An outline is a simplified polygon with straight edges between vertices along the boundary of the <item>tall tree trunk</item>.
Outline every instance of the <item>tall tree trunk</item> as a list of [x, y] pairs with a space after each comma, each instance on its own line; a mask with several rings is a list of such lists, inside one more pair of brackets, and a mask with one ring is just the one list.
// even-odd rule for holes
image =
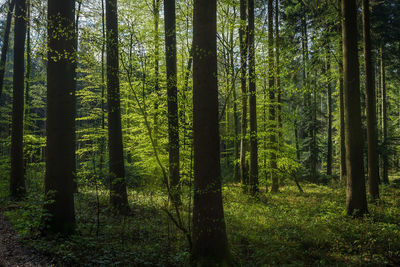
[[[275, 50], [276, 48], [275, 55], [275, 65], [276, 63], [275, 69], [275, 73], [276, 77], [275, 81], [275, 85], [277, 92], [277, 105], [278, 116], [277, 120], [278, 124], [278, 147], [277, 151], [279, 154], [284, 143], [282, 129], [283, 128], [282, 121], [282, 96], [280, 82], [280, 50], [279, 52], [280, 47], [279, 42], [280, 42], [279, 37], [279, 0], [275, 0]], [[279, 178], [281, 175], [277, 169], [277, 174]]]
[[240, 0], [240, 27], [239, 31], [240, 45], [241, 71], [241, 104], [242, 108], [241, 117], [241, 133], [240, 156], [240, 169], [241, 181], [242, 185], [247, 185], [249, 177], [248, 176], [248, 168], [246, 160], [246, 155], [248, 147], [247, 132], [247, 121], [248, 111], [247, 107], [248, 101], [247, 84], [246, 80], [247, 66], [247, 28], [246, 24], [247, 20], [247, 0]]
[[13, 11], [15, 4], [15, 0], [11, 0], [10, 2], [9, 0], [9, 11], [8, 9], [6, 24], [4, 34], [3, 44], [1, 53], [0, 64], [0, 99], [1, 99], [4, 80], [6, 61], [9, 45], [9, 37], [11, 26], [12, 17]]
[[180, 204], [179, 184], [180, 180], [179, 165], [179, 125], [178, 108], [177, 85], [177, 64], [176, 31], [176, 23], [175, 0], [164, 0], [165, 37], [166, 60], [167, 76], [168, 115], [168, 126], [169, 142], [168, 146], [169, 158], [169, 180], [172, 200], [176, 204]]
[[[234, 138], [234, 181], [237, 182], [240, 180], [240, 170], [239, 157], [240, 159], [239, 150], [239, 138], [238, 140], [239, 132], [239, 117], [237, 103], [237, 94], [235, 80], [235, 69], [234, 64], [235, 66], [234, 51], [234, 27], [231, 27], [230, 38], [230, 43], [231, 47], [230, 52], [230, 66], [231, 84], [233, 92], [233, 116]], [[234, 10], [235, 14], [235, 20], [236, 18], [236, 10]]]
[[268, 0], [268, 79], [269, 101], [270, 99], [269, 108], [269, 137], [270, 149], [271, 153], [270, 166], [270, 170], [272, 182], [271, 192], [279, 192], [279, 180], [277, 170], [277, 140], [276, 131], [277, 127], [276, 114], [276, 96], [274, 80], [275, 71], [274, 67], [274, 58], [273, 45], [274, 41], [273, 30], [273, 0]]
[[345, 126], [344, 105], [344, 96], [343, 75], [343, 66], [341, 62], [338, 64], [339, 80], [338, 79], [339, 87], [339, 116], [340, 138], [340, 181], [344, 181], [345, 180], [346, 172], [346, 159], [345, 130]]
[[154, 114], [153, 123], [154, 141], [158, 147], [159, 124], [158, 120], [159, 114], [159, 99], [161, 95], [160, 93], [159, 76], [160, 47], [159, 27], [160, 11], [160, 0], [153, 0], [153, 6], [154, 28], [154, 76], [155, 74], [154, 81], [154, 92], [156, 93], [156, 97], [154, 105]]
[[248, 29], [249, 69], [249, 102], [250, 124], [250, 162], [249, 189], [251, 194], [257, 193], [258, 189], [258, 148], [257, 125], [257, 111], [256, 107], [257, 103], [256, 98], [256, 86], [255, 63], [255, 43], [254, 38], [255, 34], [254, 17], [254, 0], [248, 0]]
[[[76, 70], [78, 65], [78, 52], [79, 48], [78, 45], [79, 25], [79, 21], [81, 9], [82, 1], [84, 0], [75, 0], [78, 4], [78, 8], [76, 12], [75, 11], [76, 6], [74, 2], [74, 13], [76, 14], [76, 18], [74, 18], [74, 32], [75, 30], [74, 39], [74, 47], [75, 51], [76, 59], [74, 62], [74, 87], [73, 91], [76, 92], [77, 88], [77, 74]], [[73, 172], [74, 176], [73, 183], [73, 189], [74, 193], [78, 193], [78, 189], [77, 172], [76, 149], [76, 125], [74, 122], [73, 127], [74, 127], [73, 132], [73, 140], [74, 144], [75, 145], [71, 146], [73, 157], [72, 159], [73, 163]], [[73, 100], [74, 102], [74, 115], [73, 113], [74, 119], [76, 116], [77, 107], [76, 104], [76, 100], [75, 96]]]
[[382, 114], [382, 142], [383, 146], [382, 165], [382, 180], [385, 184], [389, 184], [388, 173], [388, 159], [387, 132], [387, 102], [386, 85], [385, 68], [383, 54], [384, 56], [383, 45], [384, 44], [381, 44], [380, 51], [380, 55], [381, 83], [381, 94], [382, 100], [381, 104], [382, 104], [381, 110]]
[[44, 217], [45, 224], [44, 231], [48, 232], [73, 233], [75, 226], [75, 219], [73, 189], [74, 170], [73, 161], [73, 151], [71, 148], [74, 144], [74, 128], [75, 120], [74, 116], [75, 102], [74, 80], [75, 66], [74, 61], [76, 57], [74, 46], [75, 41], [74, 16], [74, 7], [75, 1], [71, 0], [66, 0], [61, 2], [57, 0], [48, 0], [48, 43], [49, 47], [48, 54], [47, 77], [47, 150], [46, 165], [45, 188], [46, 196], [54, 201], [45, 203], [46, 214]]
[[217, 71], [217, 55], [216, 38], [217, 34], [216, 19], [217, 0], [204, 1], [194, 0], [193, 45], [194, 49], [193, 60], [193, 119], [194, 163], [194, 196], [193, 219], [193, 238], [192, 259], [195, 266], [230, 266], [231, 260], [227, 242], [226, 230], [222, 200], [220, 164], [220, 143], [218, 115], [218, 88], [216, 75]]
[[330, 72], [330, 60], [329, 56], [330, 50], [328, 47], [327, 56], [328, 54], [327, 61], [326, 71], [327, 79], [327, 102], [328, 108], [327, 106], [328, 120], [328, 126], [327, 155], [327, 170], [326, 172], [328, 176], [332, 176], [332, 93], [331, 89]]
[[110, 181], [110, 201], [112, 206], [118, 211], [125, 214], [129, 209], [126, 186], [123, 148], [121, 122], [120, 99], [119, 77], [118, 32], [117, 0], [106, 0], [106, 24], [107, 40], [106, 44], [107, 56], [107, 89], [108, 111], [108, 129]]
[[28, 130], [30, 121], [29, 119], [30, 103], [30, 90], [31, 68], [31, 34], [30, 30], [31, 26], [31, 0], [27, 0], [27, 6], [26, 27], [26, 60], [27, 62], [26, 67], [25, 88], [25, 114], [24, 119], [25, 125], [25, 129]]
[[342, 1], [341, 6], [343, 17], [342, 23], [343, 49], [344, 81], [346, 132], [346, 153], [347, 175], [346, 206], [347, 215], [361, 216], [368, 212], [367, 207], [365, 183], [363, 165], [363, 137], [361, 123], [360, 90], [359, 65], [358, 58], [357, 35], [357, 9], [356, 0]]
[[11, 147], [11, 162], [10, 191], [12, 197], [19, 198], [23, 196], [26, 192], [25, 186], [24, 167], [23, 140], [23, 126], [24, 104], [24, 68], [25, 60], [24, 60], [26, 29], [26, 25], [25, 21], [26, 15], [26, 0], [17, 0], [16, 3], [14, 38], [14, 59], [13, 82], [13, 101], [12, 124]]
[[367, 128], [368, 150], [368, 170], [369, 192], [370, 195], [373, 200], [379, 199], [379, 159], [377, 147], [377, 139], [376, 124], [377, 126], [376, 111], [375, 84], [372, 60], [371, 40], [370, 25], [370, 21], [369, 0], [362, 0], [362, 7], [363, 11], [362, 15], [363, 27], [364, 59], [364, 66], [366, 78], [365, 78], [367, 110]]
[[105, 97], [105, 66], [104, 62], [105, 57], [106, 41], [105, 19], [105, 10], [104, 1], [106, 0], [101, 0], [102, 12], [102, 39], [101, 60], [101, 126], [102, 132], [100, 142], [100, 149], [99, 172], [102, 177], [103, 173], [104, 157], [105, 144], [106, 140], [105, 136], [103, 136], [105, 128], [105, 107], [104, 109], [105, 103], [104, 99]]

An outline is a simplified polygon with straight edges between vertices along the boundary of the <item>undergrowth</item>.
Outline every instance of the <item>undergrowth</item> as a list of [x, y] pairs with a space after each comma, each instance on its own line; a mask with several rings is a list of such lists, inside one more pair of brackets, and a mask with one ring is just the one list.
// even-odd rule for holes
[[[244, 193], [238, 184], [224, 184], [223, 191], [226, 223], [231, 252], [239, 266], [333, 266], [396, 266], [400, 264], [400, 180], [394, 180], [391, 185], [382, 187], [381, 199], [378, 203], [369, 205], [369, 215], [359, 219], [352, 219], [345, 215], [345, 194], [343, 186], [338, 184], [329, 186], [306, 184], [302, 185], [305, 193], [299, 193], [296, 186], [287, 185], [277, 194], [261, 193], [256, 197], [251, 197]], [[68, 238], [59, 237], [51, 240], [41, 237], [39, 230], [41, 219], [43, 200], [41, 183], [30, 183], [30, 193], [24, 201], [14, 202], [7, 198], [7, 182], [2, 179], [0, 187], [0, 205], [24, 241], [39, 252], [52, 257], [56, 265], [115, 266], [188, 266], [190, 257], [186, 238], [173, 224], [163, 210], [168, 207], [166, 194], [161, 190], [146, 191], [129, 189], [129, 197], [132, 214], [124, 217], [113, 215], [108, 206], [108, 191], [101, 187], [96, 191], [93, 186], [80, 188], [80, 193], [76, 194], [75, 199], [77, 229], [76, 234]], [[182, 215], [188, 228], [190, 228], [188, 198], [182, 202], [185, 210]]]

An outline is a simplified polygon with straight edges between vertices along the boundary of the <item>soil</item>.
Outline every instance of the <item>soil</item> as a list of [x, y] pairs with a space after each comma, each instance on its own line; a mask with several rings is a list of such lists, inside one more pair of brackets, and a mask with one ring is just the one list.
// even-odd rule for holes
[[0, 209], [0, 267], [41, 267], [54, 266], [49, 258], [39, 254], [32, 249], [28, 247], [23, 243], [14, 230], [11, 224], [3, 214], [3, 213]]

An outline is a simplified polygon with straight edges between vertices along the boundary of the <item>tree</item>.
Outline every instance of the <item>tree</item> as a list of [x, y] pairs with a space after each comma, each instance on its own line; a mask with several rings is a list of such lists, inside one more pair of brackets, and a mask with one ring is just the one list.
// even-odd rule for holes
[[270, 126], [269, 133], [269, 140], [271, 152], [270, 166], [271, 170], [272, 185], [271, 192], [279, 192], [279, 182], [277, 170], [277, 140], [276, 131], [277, 127], [276, 120], [276, 100], [274, 78], [275, 73], [274, 68], [274, 58], [273, 45], [274, 41], [273, 26], [273, 0], [268, 0], [268, 85], [270, 105], [269, 108], [269, 122]]
[[200, 0], [194, 0], [193, 41], [193, 124], [194, 160], [194, 196], [193, 219], [193, 238], [192, 259], [195, 266], [230, 266], [230, 255], [228, 247], [222, 200], [220, 160], [220, 145], [218, 107], [217, 65], [216, 28], [216, 14], [217, 0], [204, 1]]
[[26, 0], [17, 0], [16, 3], [14, 38], [14, 59], [13, 82], [13, 101], [12, 124], [11, 147], [11, 167], [10, 186], [11, 196], [17, 198], [23, 196], [26, 192], [25, 186], [24, 167], [23, 140], [23, 127], [24, 105], [24, 86], [25, 48], [26, 26], [25, 17], [26, 19]]
[[381, 118], [382, 128], [382, 144], [383, 148], [382, 163], [382, 181], [386, 184], [390, 183], [389, 182], [388, 175], [388, 153], [387, 148], [388, 150], [387, 139], [387, 103], [386, 80], [386, 76], [384, 58], [384, 48], [383, 50], [384, 45], [382, 43], [380, 46], [380, 69], [381, 77], [380, 75], [381, 81], [381, 96], [382, 100], [381, 105], [382, 105], [381, 110], [382, 114]]
[[327, 56], [328, 54], [326, 70], [327, 80], [327, 102], [328, 124], [328, 129], [327, 152], [327, 169], [326, 174], [329, 176], [333, 175], [332, 174], [332, 94], [330, 78], [330, 60], [329, 56], [330, 50], [328, 47]]
[[248, 170], [246, 161], [247, 143], [247, 137], [246, 139], [247, 131], [247, 115], [248, 117], [247, 104], [248, 99], [247, 90], [247, 84], [246, 80], [247, 66], [247, 29], [246, 25], [247, 19], [247, 0], [240, 0], [240, 26], [239, 30], [240, 48], [241, 72], [241, 105], [242, 109], [241, 118], [241, 133], [240, 156], [240, 165], [241, 181], [243, 185], [248, 185]]
[[3, 44], [1, 52], [0, 65], [0, 98], [1, 100], [3, 86], [6, 61], [9, 44], [9, 37], [11, 26], [12, 16], [15, 4], [15, 0], [10, 0], [12, 1], [8, 1], [9, 5], [9, 8], [7, 14], [6, 24], [4, 34]]
[[109, 153], [110, 188], [110, 201], [112, 206], [118, 211], [126, 214], [129, 208], [127, 197], [124, 160], [121, 124], [120, 98], [119, 75], [118, 36], [118, 25], [117, 4], [117, 0], [106, 0], [106, 25], [107, 39], [106, 43], [107, 65], [107, 89], [108, 111], [108, 131]]
[[254, 0], [248, 0], [248, 43], [249, 71], [249, 102], [250, 124], [250, 164], [249, 187], [250, 193], [255, 194], [258, 190], [258, 151], [257, 128], [257, 112], [256, 105], [257, 107], [256, 94], [256, 86], [255, 63], [255, 48], [254, 37], [255, 33], [254, 20]]
[[364, 57], [365, 78], [367, 110], [367, 130], [368, 152], [368, 171], [369, 193], [373, 200], [379, 199], [379, 160], [377, 146], [377, 131], [376, 127], [377, 123], [376, 114], [376, 106], [375, 87], [374, 72], [372, 64], [371, 38], [370, 27], [369, 0], [363, 0], [362, 3], [363, 14], [362, 12], [363, 31]]
[[356, 0], [348, 0], [341, 3], [341, 8], [343, 16], [342, 34], [343, 38], [343, 58], [344, 72], [345, 120], [346, 124], [345, 128], [346, 136], [346, 154], [347, 176], [346, 205], [347, 215], [361, 216], [369, 211], [367, 209], [366, 194], [363, 165], [363, 139], [361, 123], [360, 90], [359, 65], [358, 60], [357, 35], [357, 9]]
[[164, 0], [165, 37], [166, 60], [167, 74], [167, 84], [168, 106], [168, 129], [169, 141], [168, 145], [169, 161], [169, 180], [173, 201], [179, 204], [179, 193], [178, 188], [180, 179], [179, 168], [179, 130], [178, 109], [177, 86], [177, 66], [176, 43], [176, 25], [175, 4], [175, 0]]
[[47, 201], [45, 205], [44, 223], [45, 223], [44, 231], [56, 232], [68, 234], [73, 233], [75, 226], [75, 219], [73, 189], [74, 169], [73, 159], [74, 157], [72, 148], [74, 145], [74, 128], [75, 120], [74, 116], [75, 102], [74, 84], [76, 51], [74, 49], [75, 36], [74, 19], [74, 7], [75, 1], [71, 0], [66, 0], [61, 2], [57, 0], [48, 0], [48, 48], [47, 83], [47, 151], [46, 164], [45, 191], [47, 198], [52, 201]]

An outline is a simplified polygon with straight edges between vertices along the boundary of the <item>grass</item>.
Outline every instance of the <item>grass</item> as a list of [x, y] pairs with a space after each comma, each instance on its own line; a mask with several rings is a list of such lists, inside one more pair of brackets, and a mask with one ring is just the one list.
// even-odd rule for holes
[[[360, 219], [352, 219], [345, 215], [345, 192], [341, 185], [326, 186], [309, 184], [303, 184], [304, 194], [299, 193], [296, 187], [289, 185], [281, 188], [281, 192], [276, 194], [262, 193], [256, 198], [243, 193], [239, 185], [225, 184], [223, 189], [225, 216], [231, 252], [239, 266], [361, 266], [395, 266], [400, 264], [400, 180], [394, 180], [391, 185], [383, 186], [381, 192], [382, 200], [378, 203], [369, 205], [370, 214]], [[57, 264], [63, 265], [124, 266], [188, 266], [190, 256], [185, 237], [168, 218], [164, 210], [168, 207], [166, 195], [160, 190], [137, 191], [129, 190], [129, 200], [133, 211], [130, 217], [113, 216], [108, 206], [108, 192], [102, 189], [97, 192], [91, 187], [81, 188], [75, 199], [76, 207], [77, 234], [67, 239], [46, 240], [39, 235], [42, 200], [40, 183], [31, 183], [33, 190], [25, 201], [14, 203], [6, 198], [6, 182], [2, 182], [0, 196], [7, 215], [16, 229], [27, 243], [40, 252], [54, 257]], [[185, 200], [185, 210], [182, 214], [186, 227], [190, 227], [188, 200]], [[97, 211], [99, 211], [99, 228], [97, 222]]]

